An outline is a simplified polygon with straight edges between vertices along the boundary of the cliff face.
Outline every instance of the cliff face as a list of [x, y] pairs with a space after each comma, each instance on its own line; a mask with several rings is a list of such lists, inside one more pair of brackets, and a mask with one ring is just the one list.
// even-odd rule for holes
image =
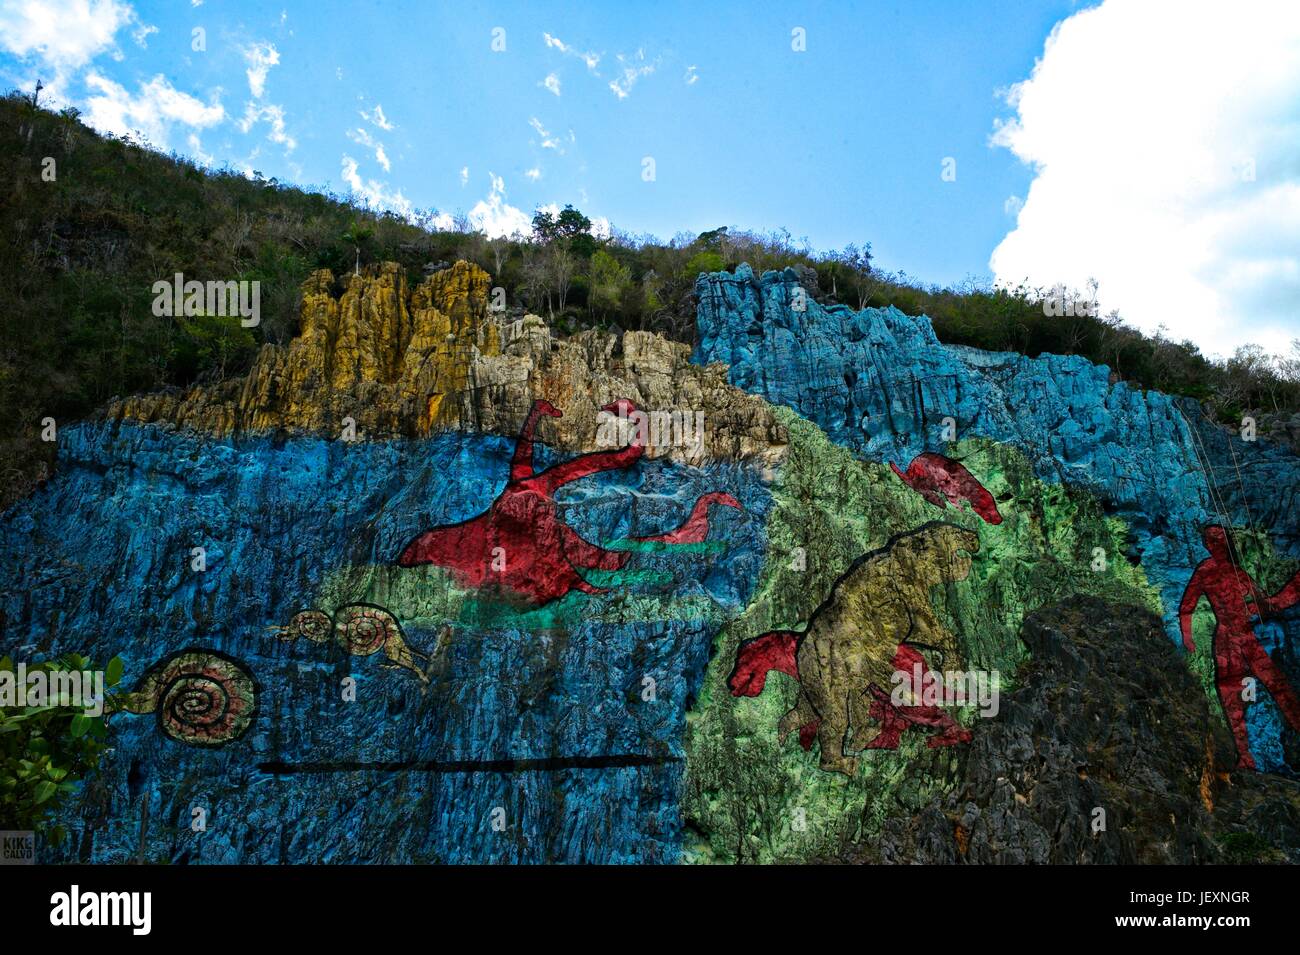
[[[1123, 537], [1106, 553], [1107, 568], [1124, 561], [1139, 568], [1160, 596], [1158, 606], [1172, 640], [1179, 639], [1178, 607], [1194, 568], [1207, 556], [1202, 529], [1217, 524], [1235, 530], [1234, 540], [1261, 586], [1272, 594], [1290, 575], [1300, 554], [1300, 479], [1293, 454], [1265, 441], [1245, 441], [1208, 423], [1193, 402], [1110, 382], [1109, 370], [1079, 358], [1048, 355], [1036, 358], [940, 345], [927, 322], [893, 310], [826, 308], [809, 299], [803, 312], [791, 308], [794, 273], [767, 273], [759, 279], [743, 266], [734, 273], [700, 277], [700, 339], [696, 361], [726, 363], [733, 384], [792, 409], [821, 427], [832, 440], [870, 461], [908, 462], [919, 453], [966, 440], [990, 440], [1021, 453], [1039, 480], [1093, 496], [1108, 517], [1123, 523]], [[1285, 767], [1283, 726], [1275, 710], [1263, 705], [1248, 711], [1253, 746], [1263, 749], [1268, 766]], [[1295, 674], [1294, 625], [1288, 616], [1263, 625], [1261, 639]], [[1095, 556], [1089, 549], [1059, 556], [1090, 568]], [[1201, 671], [1213, 670], [1213, 658], [1195, 661]]]
[[489, 311], [490, 279], [480, 268], [461, 262], [410, 288], [402, 271], [392, 262], [344, 279], [341, 296], [329, 271], [317, 271], [303, 287], [302, 333], [286, 347], [265, 346], [248, 376], [176, 395], [139, 395], [111, 405], [108, 416], [143, 422], [165, 422], [220, 437], [264, 433], [340, 435], [350, 418], [357, 435], [365, 439], [416, 438], [451, 429], [514, 436], [522, 424], [534, 397], [544, 395], [565, 414], [549, 425], [547, 443], [565, 451], [589, 451], [598, 448], [597, 409], [619, 397], [663, 413], [703, 413], [710, 424], [702, 448], [650, 444], [647, 454], [698, 463], [706, 460], [760, 458], [772, 465], [783, 439], [765, 403], [726, 384], [725, 369], [692, 366], [688, 347], [642, 331], [613, 335], [590, 331], [558, 339], [536, 315], [509, 324], [494, 319]]
[[[4, 649], [20, 659], [75, 649], [101, 660], [121, 653], [131, 690], [110, 720], [115, 752], [61, 816], [75, 838], [45, 855], [101, 861], [749, 861], [830, 859], [993, 861], [1002, 851], [1033, 859], [1221, 858], [1224, 833], [1248, 834], [1268, 859], [1294, 851], [1294, 829], [1258, 807], [1294, 804], [1278, 777], [1239, 771], [1216, 685], [1214, 613], [1204, 599], [1192, 616], [1196, 653], [1179, 650], [1179, 607], [1212, 522], [1231, 528], [1244, 567], [1273, 595], [1296, 569], [1295, 458], [1210, 428], [1194, 406], [1110, 384], [1107, 371], [1076, 359], [985, 354], [939, 345], [925, 320], [888, 311], [792, 306], [793, 272], [702, 276], [697, 352], [646, 333], [553, 335], [540, 318], [499, 324], [488, 310], [489, 276], [461, 262], [410, 289], [395, 266], [342, 280], [317, 272], [305, 287], [301, 335], [286, 347], [265, 347], [248, 377], [175, 394], [134, 396], [61, 433], [57, 476], [0, 518]], [[878, 699], [844, 660], [907, 661], [989, 677], [1001, 706], [937, 707]], [[1264, 685], [1244, 710], [1248, 752], [1265, 772], [1296, 766], [1296, 738]], [[1281, 608], [1250, 634], [1296, 687], [1294, 611]], [[597, 411], [621, 398], [658, 417], [642, 448]], [[1166, 793], [1150, 831], [1088, 829], [1098, 805], [1120, 820], [1155, 818], [1142, 792]], [[1154, 613], [1169, 645], [1118, 621], [1082, 633], [1078, 605], [1121, 622]], [[236, 684], [256, 699], [251, 720], [204, 707]], [[1100, 705], [1070, 702], [1076, 690], [1088, 700], [1106, 693], [1107, 727], [1086, 725]], [[1165, 807], [1192, 830], [1164, 838]], [[207, 810], [206, 832], [188, 827], [194, 806]]]

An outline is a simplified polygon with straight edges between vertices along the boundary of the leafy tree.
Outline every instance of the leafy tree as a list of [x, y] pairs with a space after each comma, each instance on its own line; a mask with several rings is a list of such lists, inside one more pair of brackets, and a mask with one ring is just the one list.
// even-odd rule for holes
[[595, 240], [590, 234], [592, 225], [591, 220], [571, 205], [567, 205], [556, 215], [547, 210], [538, 209], [533, 218], [533, 233], [536, 240], [548, 245], [558, 241], [568, 246], [570, 250], [583, 257], [590, 257], [595, 247]]
[[374, 229], [360, 224], [354, 219], [346, 230], [341, 236], [342, 241], [353, 246], [356, 254], [354, 274], [359, 276], [359, 269], [362, 246], [370, 241], [374, 236]]
[[224, 378], [228, 371], [243, 370], [257, 351], [257, 340], [249, 328], [243, 326], [239, 316], [205, 315], [191, 317], [182, 317], [178, 319], [185, 336], [185, 342], [179, 348], [183, 361], [188, 360], [196, 378], [204, 370], [213, 370], [218, 378]]
[[617, 311], [624, 297], [633, 286], [630, 269], [605, 250], [595, 251], [591, 261], [589, 306], [596, 315], [607, 315]]
[[704, 250], [697, 253], [686, 262], [682, 273], [693, 282], [695, 277], [702, 272], [718, 272], [725, 269], [725, 261], [720, 253], [715, 251]]

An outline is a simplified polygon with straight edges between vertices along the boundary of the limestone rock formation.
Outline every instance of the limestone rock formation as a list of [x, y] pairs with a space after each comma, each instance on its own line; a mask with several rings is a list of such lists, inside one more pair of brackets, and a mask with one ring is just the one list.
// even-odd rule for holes
[[[1001, 713], [981, 727], [963, 760], [962, 779], [948, 794], [911, 816], [887, 821], [878, 848], [879, 860], [896, 863], [1059, 864], [1204, 863], [1239, 855], [1244, 841], [1258, 861], [1300, 860], [1300, 784], [1283, 778], [1228, 777], [1235, 756], [1221, 724], [1213, 718], [1190, 673], [1179, 664], [1154, 615], [1088, 598], [1075, 598], [1027, 617], [1022, 633], [1031, 655], [1021, 686], [1005, 696]], [[1260, 789], [1267, 789], [1271, 813], [1259, 814]]]
[[108, 415], [143, 422], [165, 422], [218, 435], [286, 433], [340, 434], [350, 418], [358, 438], [371, 439], [420, 437], [450, 429], [510, 435], [518, 431], [534, 398], [545, 398], [565, 413], [545, 426], [548, 444], [567, 451], [590, 451], [599, 448], [597, 410], [615, 399], [626, 398], [651, 415], [669, 417], [702, 413], [703, 442], [652, 440], [663, 435], [653, 429], [647, 455], [692, 463], [753, 458], [774, 465], [786, 440], [764, 402], [728, 384], [724, 368], [691, 365], [689, 348], [647, 332], [602, 333], [591, 329], [567, 338], [555, 337], [542, 319], [531, 314], [511, 323], [498, 322], [489, 310], [490, 277], [478, 267], [460, 261], [410, 288], [399, 266], [390, 262], [344, 278], [342, 296], [335, 296], [335, 277], [327, 270], [316, 271], [303, 286], [301, 334], [286, 346], [265, 345], [247, 377], [194, 388], [185, 393], [135, 396], [112, 405]]

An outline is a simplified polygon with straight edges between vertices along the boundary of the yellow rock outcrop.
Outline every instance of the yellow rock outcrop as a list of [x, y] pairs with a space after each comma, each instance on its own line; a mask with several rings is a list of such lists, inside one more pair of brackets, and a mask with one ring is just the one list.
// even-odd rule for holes
[[598, 408], [617, 398], [628, 398], [649, 412], [703, 413], [704, 439], [699, 446], [650, 446], [648, 456], [669, 456], [695, 465], [706, 460], [755, 458], [772, 465], [785, 448], [786, 434], [764, 401], [728, 385], [725, 367], [691, 365], [689, 347], [648, 332], [605, 333], [593, 330], [557, 338], [537, 315], [506, 323], [489, 312], [490, 276], [475, 265], [459, 262], [410, 288], [399, 265], [386, 262], [345, 278], [342, 295], [335, 296], [336, 279], [328, 270], [315, 271], [303, 285], [300, 335], [286, 346], [264, 345], [247, 377], [170, 393], [135, 396], [110, 405], [109, 415], [145, 422], [166, 422], [219, 435], [278, 432], [339, 436], [350, 418], [359, 440], [424, 436], [439, 430], [458, 429], [515, 434], [535, 398], [544, 398], [563, 410], [564, 418], [547, 420], [541, 437], [550, 445], [573, 452], [597, 449]]

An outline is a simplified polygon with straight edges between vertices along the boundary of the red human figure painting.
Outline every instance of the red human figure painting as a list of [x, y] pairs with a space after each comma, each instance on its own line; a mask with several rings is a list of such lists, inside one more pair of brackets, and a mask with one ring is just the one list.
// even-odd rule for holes
[[969, 501], [974, 511], [988, 524], [1000, 524], [1003, 519], [991, 494], [962, 464], [937, 453], [925, 452], [914, 458], [905, 472], [891, 462], [891, 467], [903, 482], [923, 496], [930, 503], [942, 509], [950, 503], [957, 508], [962, 501]]
[[[533, 404], [516, 444], [507, 485], [488, 510], [470, 519], [422, 532], [404, 548], [397, 563], [404, 567], [432, 564], [450, 569], [458, 584], [471, 589], [496, 588], [536, 604], [544, 604], [577, 590], [591, 595], [607, 592], [583, 579], [579, 570], [619, 570], [629, 560], [630, 552], [609, 550], [582, 539], [559, 515], [554, 493], [564, 485], [601, 472], [628, 468], [644, 454], [644, 447], [636, 440], [622, 449], [585, 454], [536, 473], [533, 462], [533, 446], [536, 427], [542, 417], [561, 417], [563, 413], [545, 400]], [[700, 543], [708, 534], [707, 509], [714, 504], [740, 508], [740, 503], [731, 495], [717, 492], [701, 496], [684, 525], [664, 534], [633, 538], [643, 542]], [[631, 401], [622, 398], [601, 409], [624, 417], [636, 410]]]
[[1202, 538], [1211, 555], [1197, 566], [1188, 583], [1179, 608], [1180, 630], [1187, 652], [1195, 652], [1191, 618], [1202, 596], [1206, 598], [1216, 618], [1213, 646], [1218, 693], [1239, 754], [1237, 768], [1256, 769], [1256, 764], [1250, 750], [1242, 692], [1244, 679], [1251, 674], [1266, 686], [1288, 724], [1300, 732], [1300, 702], [1283, 674], [1260, 644], [1253, 630], [1253, 618], [1278, 613], [1300, 602], [1300, 574], [1295, 575], [1275, 596], [1266, 596], [1251, 577], [1236, 563], [1231, 552], [1227, 533], [1221, 525], [1205, 527]]

